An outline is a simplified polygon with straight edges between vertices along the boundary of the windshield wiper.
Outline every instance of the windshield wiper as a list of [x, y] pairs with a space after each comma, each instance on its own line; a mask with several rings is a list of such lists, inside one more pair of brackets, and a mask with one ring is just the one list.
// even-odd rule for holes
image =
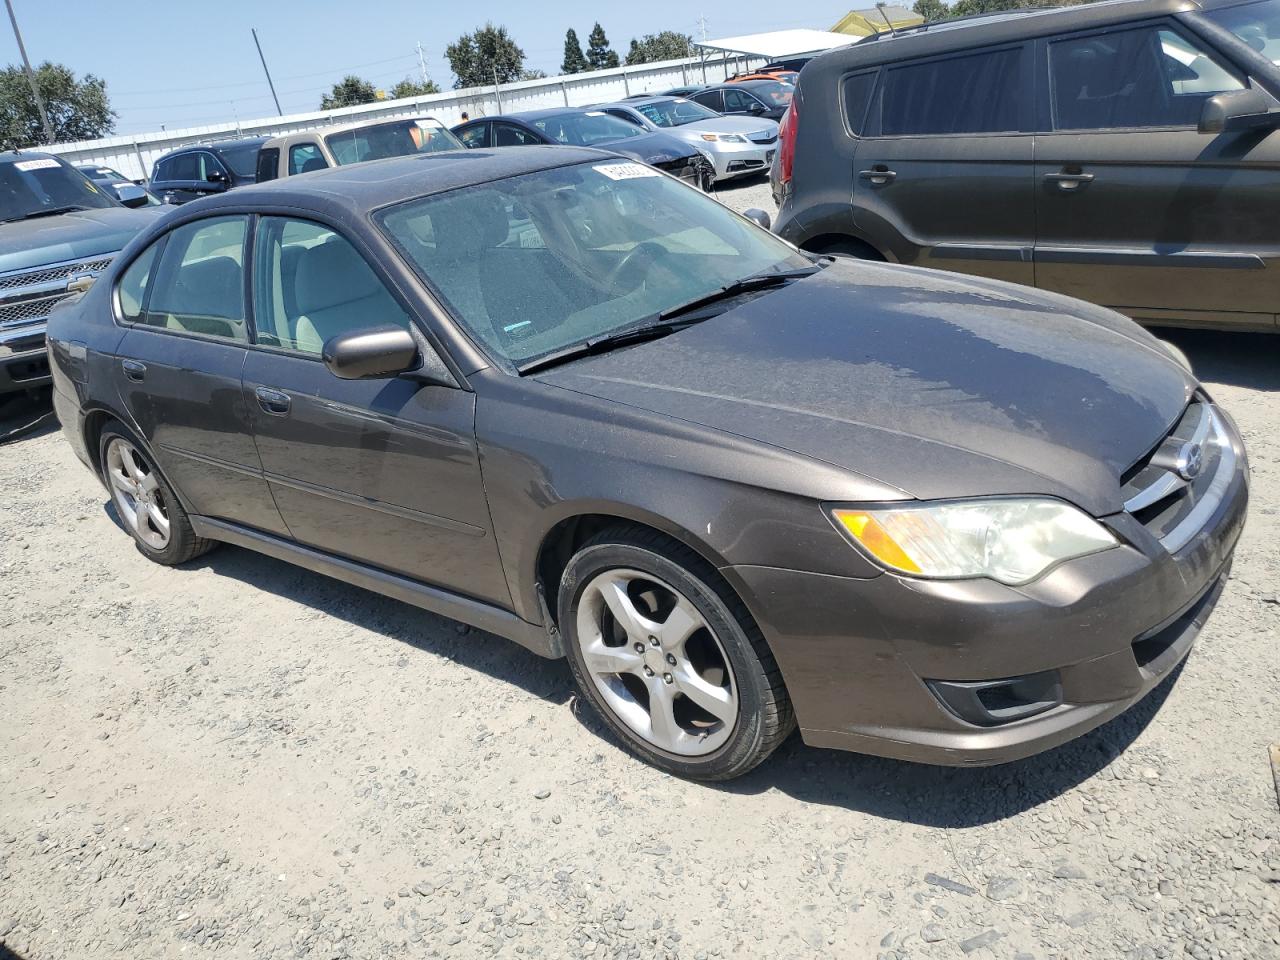
[[751, 291], [781, 285], [817, 272], [823, 267], [816, 265], [806, 268], [757, 274], [739, 279], [712, 292], [658, 313], [649, 322], [610, 334], [577, 342], [517, 366], [517, 372], [524, 374], [586, 356], [602, 353], [623, 346], [663, 337], [709, 318], [709, 315], [690, 317], [686, 315], [705, 307], [736, 297]]
[[66, 206], [45, 208], [30, 212], [17, 219], [23, 220], [43, 217], [60, 215], [90, 209], [86, 207], [78, 205], [70, 205]]

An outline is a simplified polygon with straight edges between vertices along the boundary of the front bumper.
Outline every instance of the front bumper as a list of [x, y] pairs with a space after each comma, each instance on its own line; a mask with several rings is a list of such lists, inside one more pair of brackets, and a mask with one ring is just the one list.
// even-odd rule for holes
[[14, 329], [0, 329], [0, 395], [42, 387], [50, 383], [50, 373], [45, 341], [45, 323], [23, 325]]
[[[807, 744], [945, 765], [982, 765], [1018, 760], [1064, 743], [1119, 715], [1147, 694], [1184, 659], [1221, 594], [1247, 510], [1248, 476], [1242, 448], [1234, 476], [1218, 508], [1195, 537], [1174, 555], [1156, 544], [1126, 545], [1063, 564], [1039, 580], [1016, 589], [987, 580], [929, 581], [886, 574], [861, 580], [764, 567], [732, 567], [725, 571], [741, 588], [779, 662]], [[1058, 701], [1022, 719], [983, 724], [967, 721], [936, 690], [1034, 675], [1053, 679]]]
[[715, 169], [715, 179], [718, 181], [766, 173], [771, 165], [778, 143], [776, 139], [771, 143], [759, 144], [749, 141], [745, 143], [733, 143], [720, 141], [710, 142], [702, 141], [696, 145], [710, 158]]

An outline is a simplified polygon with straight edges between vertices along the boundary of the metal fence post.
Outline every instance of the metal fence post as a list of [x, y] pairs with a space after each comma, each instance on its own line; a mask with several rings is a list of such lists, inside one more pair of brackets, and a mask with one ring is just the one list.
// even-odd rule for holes
[[567, 85], [565, 81], [561, 80], [560, 85], [565, 106], [570, 106], [570, 102], [567, 90]]
[[624, 84], [624, 90], [625, 96], [630, 96], [630, 92], [628, 80], [626, 72], [625, 67], [621, 69], [621, 73]]
[[148, 179], [148, 173], [145, 161], [142, 154], [137, 140], [134, 140], [132, 145], [142, 171], [142, 175], [141, 179], [146, 180]]

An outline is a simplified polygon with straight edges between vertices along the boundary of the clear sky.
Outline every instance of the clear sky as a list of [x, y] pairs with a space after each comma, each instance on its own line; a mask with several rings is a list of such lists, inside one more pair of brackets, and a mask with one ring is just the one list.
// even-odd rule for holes
[[[427, 3], [422, 0], [264, 0], [169, 0], [137, 4], [79, 0], [12, 0], [32, 63], [51, 60], [104, 79], [118, 119], [116, 133], [132, 133], [233, 120], [271, 116], [275, 112], [249, 29], [256, 26], [285, 114], [317, 110], [321, 95], [347, 72], [359, 74], [381, 87], [420, 73], [415, 44], [422, 42], [429, 76], [447, 90], [454, 82], [443, 53], [447, 44], [489, 20], [505, 26], [525, 52], [527, 68], [558, 74], [566, 28], [574, 27], [584, 47], [594, 21], [600, 20], [614, 49], [624, 56], [631, 38], [668, 29], [701, 37], [700, 17], [705, 15], [708, 38], [799, 27], [827, 29], [852, 7], [870, 6], [871, 2], [812, 0], [794, 8], [780, 0], [607, 0], [554, 2]], [[21, 62], [7, 19], [0, 12], [0, 57], [12, 65]]]

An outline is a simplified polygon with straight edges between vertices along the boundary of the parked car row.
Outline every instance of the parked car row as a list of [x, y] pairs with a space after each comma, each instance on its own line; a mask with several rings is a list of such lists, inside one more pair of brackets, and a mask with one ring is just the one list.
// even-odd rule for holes
[[1280, 0], [1133, 1], [994, 15], [880, 34], [817, 58], [803, 68], [772, 175], [780, 235], [806, 249], [914, 264], [1016, 282], [1104, 304], [1144, 323], [1277, 331], [1280, 319]]

